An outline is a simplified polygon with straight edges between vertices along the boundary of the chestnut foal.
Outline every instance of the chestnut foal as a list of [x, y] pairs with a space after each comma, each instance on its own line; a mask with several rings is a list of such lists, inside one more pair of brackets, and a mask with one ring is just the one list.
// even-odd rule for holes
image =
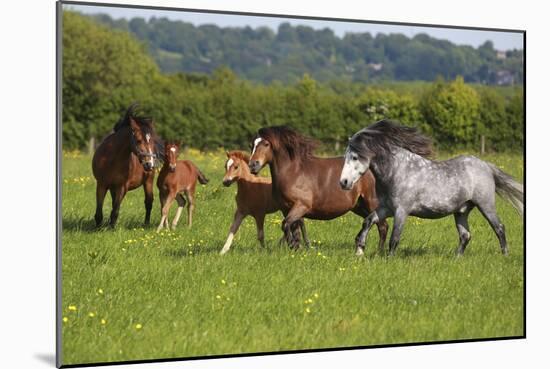
[[172, 230], [174, 230], [177, 224], [182, 211], [187, 202], [188, 210], [188, 227], [192, 227], [192, 215], [194, 207], [194, 196], [197, 180], [203, 185], [209, 182], [204, 175], [190, 160], [177, 160], [179, 149], [178, 143], [165, 143], [165, 157], [164, 164], [158, 176], [157, 183], [161, 205], [161, 220], [156, 232], [158, 232], [164, 227], [169, 228], [168, 214], [171, 204], [175, 198], [178, 203], [178, 208], [172, 223]]
[[[271, 178], [259, 177], [252, 175], [248, 166], [249, 155], [241, 151], [232, 151], [227, 153], [226, 171], [223, 181], [224, 186], [229, 187], [233, 182], [237, 182], [238, 188], [236, 198], [237, 207], [228, 237], [220, 253], [222, 255], [229, 251], [234, 237], [243, 219], [249, 215], [255, 218], [257, 230], [257, 236], [262, 247], [265, 247], [264, 236], [264, 221], [266, 214], [274, 213], [280, 210], [272, 195]], [[299, 220], [299, 224], [305, 244], [309, 247], [309, 240], [308, 240], [303, 220]], [[299, 237], [298, 233], [295, 237]]]

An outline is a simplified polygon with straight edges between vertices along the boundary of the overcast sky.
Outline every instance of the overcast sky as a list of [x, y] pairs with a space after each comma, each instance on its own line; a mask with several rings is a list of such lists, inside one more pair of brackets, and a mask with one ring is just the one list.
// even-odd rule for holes
[[134, 17], [141, 17], [147, 19], [154, 17], [164, 17], [174, 20], [180, 20], [192, 23], [196, 25], [209, 24], [215, 24], [222, 27], [243, 27], [248, 25], [254, 28], [266, 26], [276, 30], [280, 23], [288, 22], [294, 25], [306, 25], [316, 29], [331, 28], [339, 38], [349, 32], [359, 33], [364, 32], [369, 32], [373, 35], [379, 33], [401, 33], [409, 37], [413, 36], [419, 33], [426, 33], [435, 38], [446, 39], [456, 44], [469, 45], [476, 47], [488, 40], [492, 41], [497, 50], [523, 49], [523, 34], [512, 32], [499, 32], [441, 28], [404, 26], [332, 21], [323, 21], [296, 19], [218, 14], [176, 11], [164, 11], [156, 10], [90, 6], [71, 5], [64, 7], [88, 14], [105, 13], [114, 18], [123, 18], [130, 19]]

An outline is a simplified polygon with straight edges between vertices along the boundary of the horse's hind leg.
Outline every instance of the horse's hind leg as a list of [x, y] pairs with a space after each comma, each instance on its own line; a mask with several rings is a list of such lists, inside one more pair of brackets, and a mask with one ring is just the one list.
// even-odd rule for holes
[[259, 241], [262, 248], [265, 248], [264, 226], [264, 224], [265, 216], [266, 215], [262, 214], [254, 217], [256, 222], [257, 231], [257, 235], [258, 241]]
[[195, 206], [194, 203], [194, 191], [186, 191], [186, 195], [188, 203], [188, 227], [191, 228], [192, 224], [192, 219], [193, 211]]
[[466, 247], [471, 239], [471, 235], [469, 230], [468, 217], [471, 210], [471, 207], [468, 206], [467, 208], [454, 214], [455, 222], [456, 226], [459, 236], [459, 245], [457, 251], [457, 255], [461, 256], [464, 252]]
[[494, 203], [484, 204], [485, 205], [477, 204], [480, 211], [490, 224], [498, 238], [500, 244], [502, 255], [508, 255], [508, 250], [506, 238], [505, 233], [505, 227], [501, 222], [496, 212], [495, 204]]
[[101, 226], [103, 219], [103, 214], [102, 210], [105, 196], [107, 191], [107, 187], [99, 183], [97, 183], [96, 192], [96, 210], [94, 218], [95, 219], [96, 227], [97, 227]]
[[186, 200], [182, 194], [181, 193], [176, 195], [176, 201], [178, 202], [178, 206], [175, 217], [174, 218], [172, 224], [172, 230], [175, 230], [176, 227], [184, 207], [185, 207], [187, 201]]

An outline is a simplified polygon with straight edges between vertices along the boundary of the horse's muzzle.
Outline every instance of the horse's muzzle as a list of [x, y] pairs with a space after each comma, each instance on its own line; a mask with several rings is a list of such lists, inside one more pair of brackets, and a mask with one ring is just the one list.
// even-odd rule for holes
[[143, 162], [143, 167], [145, 171], [149, 172], [150, 171], [154, 168], [153, 164], [152, 164], [149, 162], [145, 162], [144, 164]]
[[222, 182], [225, 187], [229, 187], [232, 183], [233, 182], [232, 179], [224, 179], [223, 182]]
[[249, 169], [251, 170], [252, 174], [258, 174], [261, 168], [260, 162], [257, 159], [256, 161], [250, 162], [249, 165]]
[[176, 165], [174, 164], [170, 164], [169, 166], [170, 172], [175, 172], [176, 168]]
[[340, 179], [340, 185], [343, 190], [351, 190], [352, 186], [352, 182], [350, 180], [343, 178], [344, 179]]

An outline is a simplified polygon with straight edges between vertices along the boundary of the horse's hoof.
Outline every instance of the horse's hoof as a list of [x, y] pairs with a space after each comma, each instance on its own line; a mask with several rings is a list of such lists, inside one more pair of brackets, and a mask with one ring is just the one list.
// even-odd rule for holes
[[359, 257], [364, 256], [364, 252], [362, 248], [357, 248], [355, 255]]
[[227, 253], [228, 250], [222, 249], [219, 254], [219, 255], [223, 255]]

